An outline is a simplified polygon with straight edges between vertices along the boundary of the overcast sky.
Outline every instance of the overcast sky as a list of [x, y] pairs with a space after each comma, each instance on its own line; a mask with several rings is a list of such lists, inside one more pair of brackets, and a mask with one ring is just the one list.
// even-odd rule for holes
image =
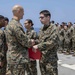
[[19, 5], [23, 6], [25, 12], [24, 15], [23, 19], [21, 20], [22, 26], [26, 18], [27, 19], [29, 18], [33, 20], [34, 26], [34, 27], [38, 27], [38, 28], [42, 25], [39, 20], [39, 13], [41, 10], [45, 10], [46, 9], [50, 11], [51, 13], [51, 20], [55, 20], [53, 21], [61, 23], [62, 21], [67, 22], [71, 21], [73, 24], [75, 21], [75, 0], [1, 0], [0, 3], [0, 15], [4, 15], [4, 16], [9, 18], [11, 21], [12, 15], [12, 8], [15, 4], [19, 4]]

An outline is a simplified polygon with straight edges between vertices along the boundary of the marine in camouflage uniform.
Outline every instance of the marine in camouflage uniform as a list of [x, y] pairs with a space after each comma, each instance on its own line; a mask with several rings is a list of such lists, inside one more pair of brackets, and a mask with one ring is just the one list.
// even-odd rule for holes
[[[4, 17], [5, 21], [5, 25], [4, 30], [4, 33], [7, 25], [8, 25], [9, 21], [10, 20], [6, 17]], [[7, 69], [6, 73], [7, 75], [11, 75], [9, 74], [10, 72], [8, 67], [10, 66], [7, 65], [8, 70], [7, 68], [6, 71]], [[5, 46], [7, 47], [5, 47], [6, 51], [8, 50], [7, 43]], [[6, 41], [6, 40], [5, 39], [5, 41]]]
[[[1, 28], [0, 30], [0, 75], [5, 75], [6, 73], [6, 49], [7, 51], [6, 44], [6, 40], [4, 32]], [[4, 27], [5, 23], [4, 20], [4, 16], [0, 15], [0, 28]]]
[[59, 44], [60, 42], [59, 46], [58, 51], [60, 53], [62, 53], [64, 49], [64, 29], [63, 29], [61, 24], [58, 31], [58, 36], [60, 41]]
[[61, 37], [59, 37], [61, 40], [60, 39], [62, 48], [62, 53], [64, 53], [65, 52], [64, 47], [64, 26], [67, 24], [64, 22], [63, 21], [61, 25], [62, 27], [61, 31], [58, 31], [62, 33], [60, 33], [61, 35]]
[[75, 26], [74, 24], [74, 29], [72, 38], [73, 44], [73, 49], [74, 53], [73, 51], [73, 56], [75, 56]]
[[[28, 38], [28, 39], [32, 39], [36, 41], [35, 44], [36, 44], [38, 40], [38, 36], [36, 32], [33, 27], [33, 23], [31, 19], [26, 19], [24, 23], [26, 25], [24, 25], [26, 29], [26, 34]], [[28, 69], [29, 67], [32, 73], [30, 74], [34, 75], [37, 75], [36, 62], [37, 61], [31, 58], [30, 59], [30, 63]]]
[[73, 39], [72, 38], [74, 29], [71, 22], [68, 22], [68, 30], [70, 33], [70, 38], [69, 36], [70, 42], [70, 54], [72, 52], [73, 48]]
[[[27, 67], [29, 64], [28, 52], [27, 48], [29, 47], [29, 41], [25, 34], [24, 29], [23, 31], [23, 27], [19, 21], [20, 21], [20, 18], [21, 20], [24, 14], [24, 11], [22, 7], [20, 5], [16, 5], [14, 6], [12, 12], [13, 10], [13, 18], [12, 19], [6, 27], [5, 33], [6, 35], [6, 39], [8, 47], [7, 56], [7, 63], [9, 66], [9, 67], [11, 74], [9, 75], [25, 75], [25, 70], [28, 70], [29, 71], [27, 68]], [[32, 74], [29, 74], [30, 72], [27, 74], [30, 75]]]
[[59, 41], [58, 37], [57, 30], [56, 26], [55, 26], [51, 24], [50, 23], [50, 18], [51, 16], [49, 11], [48, 10], [44, 10], [40, 12], [40, 21], [42, 22], [44, 26], [40, 29], [39, 36], [39, 44], [38, 44], [34, 46], [33, 47], [34, 51], [36, 52], [37, 47], [42, 53], [42, 57], [40, 61], [40, 65], [41, 75], [58, 75], [58, 71], [57, 66], [58, 68], [57, 63], [58, 57], [57, 56], [58, 42]]
[[69, 54], [70, 50], [70, 41], [69, 36], [70, 38], [70, 31], [69, 33], [68, 28], [66, 24], [64, 27], [64, 46], [65, 54]]

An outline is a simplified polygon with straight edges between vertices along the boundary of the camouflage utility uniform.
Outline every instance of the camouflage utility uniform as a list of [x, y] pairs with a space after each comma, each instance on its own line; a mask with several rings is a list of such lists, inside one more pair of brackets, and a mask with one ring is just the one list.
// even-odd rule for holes
[[64, 48], [64, 29], [62, 27], [58, 32], [60, 33], [58, 33], [60, 41], [59, 47], [59, 51], [62, 52], [63, 52]]
[[74, 29], [72, 38], [73, 44], [73, 52], [74, 50], [73, 56], [75, 56], [75, 27]]
[[66, 52], [67, 53], [71, 52], [70, 51], [70, 41], [69, 36], [70, 38], [70, 32], [68, 30], [64, 30], [64, 49]]
[[68, 30], [70, 33], [70, 38], [69, 36], [70, 42], [70, 53], [72, 51], [73, 47], [73, 40], [72, 36], [73, 38], [73, 33], [74, 29], [72, 25], [71, 27], [68, 28]]
[[[27, 48], [29, 45], [28, 38], [26, 36], [22, 26], [20, 23], [21, 22], [16, 21], [18, 20], [12, 19], [6, 27], [5, 33], [6, 35], [6, 39], [8, 47], [7, 56], [7, 64], [9, 65], [9, 69], [10, 69], [12, 75], [25, 75], [25, 70], [28, 70], [29, 71], [27, 68], [28, 65], [29, 67], [28, 63], [29, 65], [28, 52]], [[29, 72], [28, 75], [30, 75]]]
[[[34, 30], [34, 28], [30, 28], [32, 29], [26, 31], [26, 34], [29, 39], [34, 39], [36, 44], [38, 40], [38, 38], [37, 34]], [[36, 62], [37, 61], [33, 59], [29, 61], [31, 62], [30, 63], [28, 68], [30, 68], [32, 75], [37, 75]]]
[[6, 51], [7, 47], [6, 49], [6, 43], [5, 36], [4, 32], [0, 29], [0, 62], [4, 63], [3, 64], [3, 67], [0, 67], [0, 75], [5, 75], [6, 71], [6, 62], [7, 64], [6, 59]]
[[41, 74], [44, 75], [58, 75], [58, 71], [57, 66], [58, 68], [57, 63], [58, 57], [57, 56], [58, 42], [59, 41], [57, 33], [56, 26], [50, 24], [49, 26], [44, 27], [40, 29], [39, 35], [39, 39], [40, 43], [38, 45], [39, 50], [41, 50], [42, 54], [42, 59], [41, 57], [40, 64]]

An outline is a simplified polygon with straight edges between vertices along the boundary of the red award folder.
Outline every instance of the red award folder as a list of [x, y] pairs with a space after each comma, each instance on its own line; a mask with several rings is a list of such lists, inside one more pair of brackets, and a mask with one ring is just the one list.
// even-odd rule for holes
[[41, 53], [39, 49], [38, 51], [38, 48], [36, 53], [34, 52], [33, 52], [32, 48], [29, 48], [28, 50], [29, 54], [29, 58], [36, 60], [37, 59], [41, 59], [42, 54]]

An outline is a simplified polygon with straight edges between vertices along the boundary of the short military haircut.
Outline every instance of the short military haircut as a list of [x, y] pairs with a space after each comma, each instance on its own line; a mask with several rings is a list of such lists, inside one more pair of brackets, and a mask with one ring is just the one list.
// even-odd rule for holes
[[4, 16], [2, 15], [0, 15], [0, 19], [4, 19]]
[[9, 19], [6, 17], [4, 17], [5, 21], [9, 22]]
[[54, 24], [56, 22], [53, 20], [50, 22]]
[[65, 24], [65, 22], [62, 22], [62, 24]]
[[71, 24], [72, 26], [72, 22], [68, 22]]
[[19, 5], [15, 5], [12, 9], [13, 13], [14, 12], [18, 10], [23, 10], [23, 7]]
[[49, 16], [51, 17], [51, 13], [47, 10], [43, 10], [39, 13], [42, 14], [46, 17]]

